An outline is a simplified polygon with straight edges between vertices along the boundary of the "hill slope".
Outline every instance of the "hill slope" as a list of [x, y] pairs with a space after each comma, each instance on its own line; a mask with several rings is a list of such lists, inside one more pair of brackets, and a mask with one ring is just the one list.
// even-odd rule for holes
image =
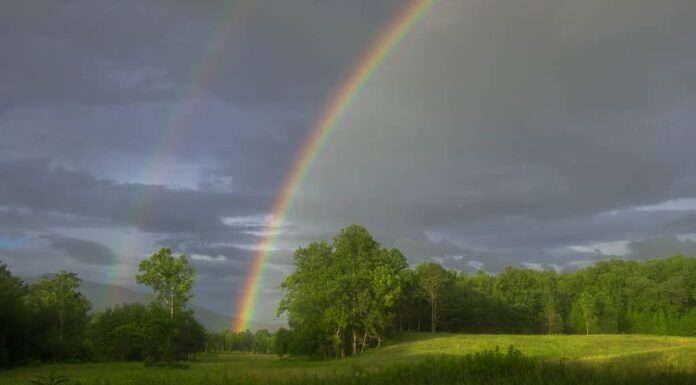
[[352, 359], [355, 364], [370, 366], [379, 366], [420, 360], [428, 356], [460, 356], [498, 348], [505, 351], [511, 346], [521, 351], [524, 355], [541, 359], [601, 362], [641, 359], [651, 363], [674, 360], [688, 360], [696, 353], [696, 337], [682, 337], [638, 335], [499, 335], [437, 333], [433, 335], [426, 333], [404, 333], [384, 347], [378, 350], [374, 349]]

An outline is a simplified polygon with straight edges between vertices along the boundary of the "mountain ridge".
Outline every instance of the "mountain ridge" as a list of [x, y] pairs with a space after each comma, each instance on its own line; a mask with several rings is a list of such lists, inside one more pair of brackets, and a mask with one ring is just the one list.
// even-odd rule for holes
[[[148, 303], [154, 295], [153, 293], [138, 292], [132, 289], [116, 285], [99, 283], [82, 279], [79, 290], [89, 301], [92, 305], [91, 313], [95, 313], [120, 304], [133, 303]], [[237, 323], [238, 319], [230, 316], [226, 316], [206, 308], [192, 301], [188, 306], [194, 313], [195, 318], [209, 331], [215, 332], [230, 329], [232, 325]], [[251, 331], [266, 329], [270, 331], [275, 331], [281, 327], [281, 324], [256, 321], [251, 321], [249, 327]], [[24, 278], [25, 282], [32, 283], [41, 277]]]

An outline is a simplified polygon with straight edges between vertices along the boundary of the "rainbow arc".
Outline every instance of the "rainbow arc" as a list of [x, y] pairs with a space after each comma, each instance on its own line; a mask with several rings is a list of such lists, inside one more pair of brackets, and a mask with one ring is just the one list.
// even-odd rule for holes
[[271, 219], [251, 263], [235, 314], [236, 321], [232, 329], [236, 331], [243, 331], [247, 329], [255, 314], [255, 306], [262, 281], [265, 264], [276, 238], [277, 231], [287, 215], [292, 202], [304, 178], [326, 141], [369, 79], [413, 26], [432, 8], [437, 0], [414, 0], [395, 16], [352, 69], [329, 101], [313, 127], [310, 134], [295, 159], [293, 165], [273, 206]]

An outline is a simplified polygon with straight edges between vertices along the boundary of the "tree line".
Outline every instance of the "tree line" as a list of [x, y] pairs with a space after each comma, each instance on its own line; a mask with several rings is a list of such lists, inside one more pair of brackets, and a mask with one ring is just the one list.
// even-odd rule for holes
[[163, 248], [140, 263], [136, 282], [152, 287], [157, 297], [149, 304], [124, 304], [90, 315], [91, 303], [78, 291], [81, 280], [76, 273], [62, 271], [50, 276], [44, 276], [34, 283], [28, 284], [10, 272], [5, 264], [0, 264], [0, 367], [16, 366], [36, 362], [100, 360], [112, 361], [133, 360], [171, 361], [191, 358], [205, 347], [205, 329], [195, 319], [186, 304], [190, 296], [195, 272], [184, 255], [174, 258], [169, 248]]
[[206, 336], [205, 351], [210, 353], [231, 352], [233, 351], [238, 352], [257, 353], [262, 354], [279, 353], [283, 355], [277, 348], [279, 334], [270, 332], [266, 329], [261, 329], [254, 332], [249, 330], [237, 332], [227, 330], [220, 332], [208, 332]]
[[80, 282], [78, 274], [63, 271], [27, 285], [0, 263], [0, 367], [17, 366], [35, 361], [84, 360], [137, 360], [170, 361], [194, 358], [201, 351], [215, 352], [236, 351], [285, 355], [316, 355], [326, 357], [343, 357], [381, 346], [385, 340], [400, 332], [513, 333], [535, 334], [546, 333], [588, 334], [597, 333], [633, 333], [688, 336], [696, 336], [696, 258], [681, 256], [643, 261], [611, 259], [570, 273], [509, 267], [497, 274], [479, 273], [473, 274], [447, 269], [435, 262], [421, 262], [411, 269], [399, 249], [383, 248], [363, 226], [350, 225], [339, 232], [331, 242], [315, 242], [297, 249], [293, 256], [295, 271], [280, 284], [285, 293], [277, 309], [278, 315], [286, 315], [289, 327], [273, 333], [266, 330], [237, 332], [206, 332], [186, 306], [190, 298], [195, 272], [184, 255], [174, 257], [170, 249], [164, 247], [140, 263], [136, 281], [152, 288], [157, 296], [148, 304], [123, 304], [89, 315], [91, 305], [78, 290]]
[[283, 330], [282, 338], [276, 337], [278, 349], [290, 354], [342, 357], [380, 346], [386, 338], [402, 331], [541, 334], [546, 333], [588, 334], [597, 333], [633, 333], [696, 336], [696, 258], [681, 256], [643, 261], [611, 259], [571, 272], [542, 271], [510, 267], [495, 275], [480, 271], [475, 274], [446, 269], [438, 263], [423, 262], [410, 269], [399, 250], [381, 247], [363, 226], [350, 225], [339, 232], [332, 242], [315, 242], [296, 250], [293, 257], [295, 269], [282, 283], [285, 294], [278, 307], [278, 314], [286, 314], [291, 330]]

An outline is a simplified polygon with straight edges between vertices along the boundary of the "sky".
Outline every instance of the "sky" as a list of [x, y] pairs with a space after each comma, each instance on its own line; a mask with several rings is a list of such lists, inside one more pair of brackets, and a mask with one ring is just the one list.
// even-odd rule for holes
[[[267, 263], [256, 314], [259, 320], [274, 321], [280, 280], [291, 271], [293, 250], [312, 241], [330, 240], [340, 228], [354, 222], [365, 226], [386, 247], [399, 247], [411, 264], [431, 260], [461, 271], [498, 273], [507, 265], [567, 272], [609, 257], [644, 259], [683, 253], [696, 255], [696, 75], [696, 2], [689, 0], [517, 0], [441, 0], [411, 29], [365, 85], [313, 162], [281, 227]], [[348, 73], [406, 4], [403, 0], [186, 1], [4, 0], [0, 22], [0, 258], [14, 273], [29, 277], [61, 270], [76, 271], [83, 279], [132, 287], [138, 261], [165, 245], [189, 256], [197, 271], [195, 302], [223, 314], [233, 313], [253, 255], [266, 231], [273, 202], [314, 124]]]

